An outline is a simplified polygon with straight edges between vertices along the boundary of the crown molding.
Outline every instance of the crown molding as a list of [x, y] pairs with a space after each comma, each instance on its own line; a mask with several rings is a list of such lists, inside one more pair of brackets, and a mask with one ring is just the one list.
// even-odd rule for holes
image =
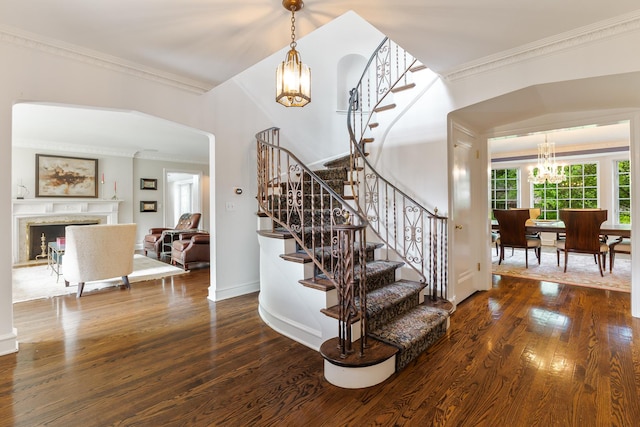
[[51, 39], [32, 33], [5, 26], [0, 26], [0, 41], [14, 44], [22, 47], [39, 50], [54, 55], [71, 59], [103, 68], [115, 71], [198, 94], [203, 94], [211, 89], [212, 85], [205, 82], [199, 81], [138, 64], [78, 46]]
[[133, 149], [119, 148], [119, 149], [102, 146], [94, 146], [78, 144], [64, 143], [56, 141], [51, 141], [24, 139], [13, 139], [13, 147], [23, 148], [46, 151], [52, 151], [70, 153], [74, 155], [106, 156], [141, 159], [159, 161], [174, 162], [194, 164], [208, 164], [208, 158], [204, 159], [196, 159], [188, 157], [177, 157], [174, 155], [164, 154], [156, 152], [144, 152]]
[[568, 50], [576, 47], [640, 29], [640, 10], [603, 21], [531, 43], [474, 61], [467, 63], [448, 71], [442, 73], [442, 77], [449, 81], [453, 81], [479, 74], [509, 65], [544, 56], [563, 50]]

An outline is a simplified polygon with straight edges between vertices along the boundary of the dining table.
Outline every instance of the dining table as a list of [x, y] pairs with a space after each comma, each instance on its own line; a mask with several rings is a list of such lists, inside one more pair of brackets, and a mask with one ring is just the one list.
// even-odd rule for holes
[[[526, 222], [525, 227], [527, 234], [534, 234], [539, 232], [560, 233], [566, 232], [565, 224], [559, 220], [534, 220], [530, 219]], [[631, 224], [616, 224], [609, 222], [605, 222], [600, 226], [601, 234], [607, 236], [617, 236], [625, 238], [630, 238], [631, 234]], [[491, 225], [493, 230], [499, 230], [499, 226], [496, 220], [492, 220]]]

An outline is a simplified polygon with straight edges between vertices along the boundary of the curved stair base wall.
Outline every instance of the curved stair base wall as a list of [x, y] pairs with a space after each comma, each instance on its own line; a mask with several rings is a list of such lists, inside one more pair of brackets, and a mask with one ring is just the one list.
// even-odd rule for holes
[[287, 261], [281, 258], [281, 254], [291, 252], [291, 248], [284, 247], [295, 243], [290, 239], [279, 239], [259, 236], [260, 254], [260, 274], [261, 278], [259, 300], [259, 312], [262, 319], [274, 330], [308, 347], [318, 351], [322, 343], [331, 337], [335, 336], [338, 329], [337, 320], [323, 314], [321, 310], [337, 304], [337, 294], [336, 289], [326, 292], [300, 285], [299, 280], [313, 276], [313, 263], [298, 263]]
[[325, 379], [330, 383], [339, 387], [353, 389], [370, 387], [381, 383], [395, 373], [396, 361], [395, 355], [376, 365], [361, 367], [346, 367], [336, 365], [325, 359], [324, 364], [324, 371]]

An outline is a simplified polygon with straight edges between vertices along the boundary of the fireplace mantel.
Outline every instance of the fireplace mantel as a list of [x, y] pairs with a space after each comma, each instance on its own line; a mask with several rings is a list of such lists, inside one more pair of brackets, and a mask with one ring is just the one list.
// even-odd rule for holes
[[101, 223], [112, 224], [117, 224], [119, 205], [123, 200], [105, 199], [88, 199], [50, 198], [35, 198], [31, 199], [12, 199], [12, 250], [14, 264], [25, 262], [25, 223], [45, 222], [53, 220], [68, 220], [94, 218]]
[[61, 214], [86, 213], [100, 212], [101, 214], [114, 212], [118, 213], [119, 204], [123, 200], [103, 199], [67, 199], [39, 198], [37, 199], [17, 199], [13, 200], [13, 215], [30, 216]]

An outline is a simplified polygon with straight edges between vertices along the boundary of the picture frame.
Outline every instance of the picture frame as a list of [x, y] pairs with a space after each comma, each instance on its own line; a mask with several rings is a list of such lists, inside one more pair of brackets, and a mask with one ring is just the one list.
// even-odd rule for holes
[[157, 201], [140, 201], [140, 212], [157, 212]]
[[143, 190], [157, 190], [157, 185], [158, 181], [157, 179], [145, 178], [141, 178], [140, 181], [140, 189]]
[[42, 154], [36, 154], [36, 184], [35, 197], [92, 198], [98, 198], [98, 159], [84, 158]]

